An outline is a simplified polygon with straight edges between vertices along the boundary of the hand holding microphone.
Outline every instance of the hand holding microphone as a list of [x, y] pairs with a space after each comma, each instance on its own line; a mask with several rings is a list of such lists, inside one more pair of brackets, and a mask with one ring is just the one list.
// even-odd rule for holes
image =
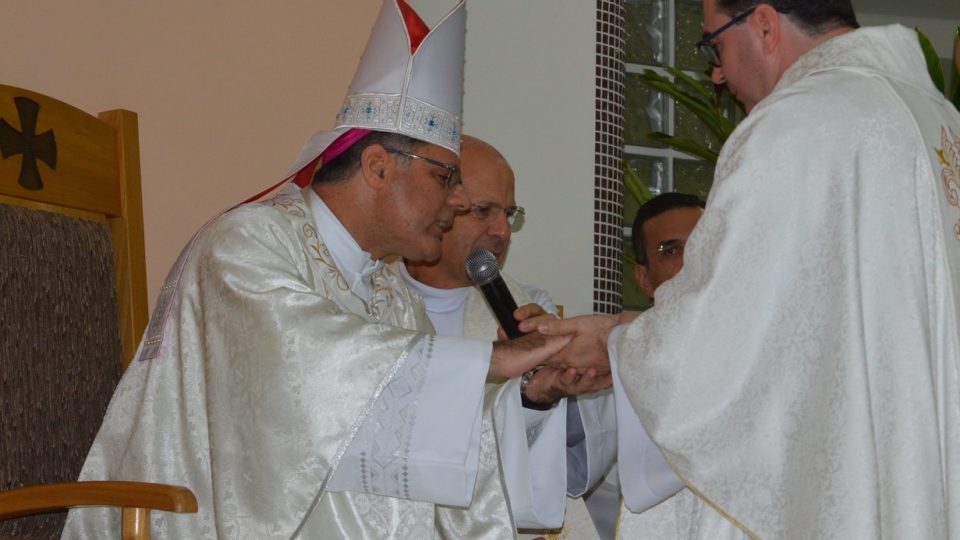
[[508, 338], [514, 340], [519, 336], [529, 336], [545, 333], [552, 336], [562, 336], [573, 339], [572, 347], [565, 347], [557, 357], [542, 360], [539, 365], [547, 364], [558, 369], [574, 368], [582, 375], [589, 373], [598, 375], [598, 386], [608, 387], [609, 364], [606, 355], [606, 333], [600, 332], [627, 321], [613, 316], [584, 316], [566, 320], [550, 320], [536, 316], [529, 309], [522, 325], [529, 330], [530, 334], [524, 334], [514, 316], [517, 305], [500, 274], [499, 262], [491, 252], [480, 247], [466, 258], [466, 270], [469, 277], [480, 289]]
[[494, 377], [503, 378], [511, 378], [522, 374], [527, 380], [551, 357], [561, 350], [570, 339], [565, 337], [560, 340], [544, 336], [538, 332], [522, 333], [514, 316], [518, 306], [501, 276], [498, 261], [490, 251], [484, 248], [479, 248], [467, 257], [465, 264], [467, 274], [480, 290], [508, 340], [494, 342], [489, 374]]
[[[554, 342], [537, 332], [523, 334], [513, 313], [517, 310], [517, 304], [501, 276], [498, 262], [494, 255], [483, 247], [473, 252], [466, 260], [466, 271], [470, 278], [480, 289], [509, 341], [494, 343], [494, 357], [491, 363], [491, 373], [503, 354], [537, 354], [541, 359], [522, 374], [521, 395], [523, 406], [531, 409], [544, 410], [552, 408], [561, 398], [571, 394], [570, 390], [576, 388], [582, 391], [587, 389], [586, 383], [592, 384], [594, 376], [577, 385], [582, 378], [573, 370], [548, 368], [541, 371], [550, 358], [566, 346], [569, 339], [565, 336], [563, 342]], [[528, 315], [543, 315], [542, 309], [537, 313], [533, 313], [535, 306], [524, 307], [528, 309]], [[535, 384], [540, 389], [534, 397], [529, 393]], [[548, 356], [542, 354], [549, 351]]]

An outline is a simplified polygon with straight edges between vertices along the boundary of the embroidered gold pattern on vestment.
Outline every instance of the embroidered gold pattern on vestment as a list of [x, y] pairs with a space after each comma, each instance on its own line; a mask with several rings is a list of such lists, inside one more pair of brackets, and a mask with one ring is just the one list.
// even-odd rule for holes
[[270, 205], [281, 207], [289, 213], [298, 217], [305, 217], [305, 210], [301, 208], [296, 204], [299, 199], [290, 196], [283, 193], [281, 193], [274, 196], [270, 201]]
[[[942, 131], [941, 141], [944, 147], [935, 149], [942, 168], [941, 173], [941, 179], [943, 183], [948, 203], [952, 206], [960, 208], [960, 197], [958, 193], [960, 189], [960, 137], [952, 131], [944, 127]], [[958, 220], [954, 228], [955, 237], [960, 242], [960, 220]]]
[[368, 307], [368, 313], [380, 321], [386, 310], [392, 306], [394, 289], [386, 277], [386, 264], [380, 270], [375, 273], [372, 279], [373, 290]]

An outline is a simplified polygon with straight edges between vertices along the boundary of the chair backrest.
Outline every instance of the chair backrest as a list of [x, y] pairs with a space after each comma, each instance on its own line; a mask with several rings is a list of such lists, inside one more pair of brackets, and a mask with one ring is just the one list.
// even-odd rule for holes
[[[102, 113], [97, 118], [60, 101], [26, 90], [0, 85], [0, 370], [0, 490], [39, 484], [75, 480], [121, 373], [133, 357], [147, 322], [147, 311], [137, 121], [135, 113], [119, 110]], [[0, 536], [26, 533], [33, 528], [55, 537], [62, 525], [63, 515], [0, 521]]]

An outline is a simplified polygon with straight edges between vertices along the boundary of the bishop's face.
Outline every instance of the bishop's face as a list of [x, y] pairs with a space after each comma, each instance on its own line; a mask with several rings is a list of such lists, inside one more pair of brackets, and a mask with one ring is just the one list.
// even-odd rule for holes
[[382, 211], [388, 214], [384, 221], [388, 225], [382, 232], [388, 245], [394, 246], [389, 251], [412, 261], [436, 260], [440, 255], [443, 235], [452, 225], [455, 214], [469, 207], [461, 185], [449, 186], [447, 179], [449, 170], [431, 161], [452, 165], [460, 165], [456, 154], [449, 150], [433, 144], [425, 144], [417, 147], [413, 152], [418, 158], [391, 154], [393, 159], [399, 160], [394, 177], [390, 183], [389, 201]]

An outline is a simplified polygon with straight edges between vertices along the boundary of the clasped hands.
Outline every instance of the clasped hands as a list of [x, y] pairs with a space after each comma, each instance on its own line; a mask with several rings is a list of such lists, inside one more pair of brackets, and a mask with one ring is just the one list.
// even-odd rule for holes
[[538, 304], [527, 304], [517, 309], [514, 314], [524, 335], [508, 341], [503, 331], [499, 331], [501, 341], [495, 342], [490, 371], [490, 376], [515, 377], [537, 366], [544, 366], [531, 377], [524, 392], [527, 398], [538, 403], [554, 403], [562, 397], [590, 393], [610, 387], [612, 381], [607, 353], [606, 340], [611, 329], [622, 321], [620, 316], [604, 315], [583, 316], [567, 319], [559, 319], [547, 313]]

